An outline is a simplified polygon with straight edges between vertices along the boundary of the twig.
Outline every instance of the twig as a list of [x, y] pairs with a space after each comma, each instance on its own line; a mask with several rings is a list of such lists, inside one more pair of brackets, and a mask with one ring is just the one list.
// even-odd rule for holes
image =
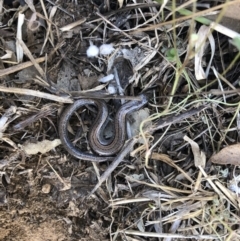
[[12, 93], [24, 95], [28, 95], [51, 100], [58, 102], [65, 103], [73, 103], [73, 100], [68, 97], [63, 97], [57, 96], [50, 94], [42, 92], [29, 89], [17, 88], [5, 87], [0, 85], [0, 91], [7, 93]]
[[201, 107], [194, 109], [178, 115], [176, 116], [172, 116], [164, 118], [159, 121], [154, 125], [156, 126], [150, 126], [147, 131], [149, 131], [151, 133], [155, 132], [155, 131], [160, 129], [171, 124], [173, 124], [182, 121], [184, 119], [191, 117], [191, 116], [196, 114], [202, 111], [207, 108], [209, 107], [207, 106], [201, 106]]
[[44, 72], [40, 65], [37, 63], [32, 54], [26, 45], [21, 39], [17, 39], [23, 50], [23, 51], [28, 57], [31, 61], [41, 76], [45, 79], [46, 79], [45, 73]]
[[[1, 69], [0, 72], [0, 77], [4, 77], [3, 76], [11, 74], [34, 65], [35, 64], [31, 61], [26, 61], [28, 62], [23, 63], [10, 67], [6, 69]], [[40, 63], [45, 61], [45, 57], [41, 57], [36, 59], [35, 60], [36, 63]]]
[[75, 19], [75, 16], [74, 15], [69, 13], [68, 11], [61, 7], [57, 5], [53, 2], [50, 0], [48, 0], [46, 1], [53, 5], [57, 7], [57, 8], [65, 13], [70, 16], [74, 19]]
[[127, 230], [122, 232], [126, 234], [133, 235], [144, 236], [149, 238], [150, 237], [168, 238], [174, 238], [189, 239], [191, 238], [197, 240], [204, 239], [208, 239], [212, 240], [214, 239], [218, 239], [219, 237], [215, 235], [183, 235], [179, 234], [165, 233], [159, 233], [147, 232], [143, 232], [132, 230]]

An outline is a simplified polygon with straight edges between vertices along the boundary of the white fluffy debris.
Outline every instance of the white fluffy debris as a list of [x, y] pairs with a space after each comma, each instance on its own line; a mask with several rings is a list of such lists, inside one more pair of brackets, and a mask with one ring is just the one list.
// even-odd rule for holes
[[113, 74], [109, 74], [109, 75], [103, 77], [98, 80], [99, 82], [103, 83], [107, 83], [112, 80], [114, 79], [114, 75]]
[[116, 87], [115, 89], [114, 85], [110, 84], [108, 86], [108, 90], [109, 94], [116, 94], [117, 92]]
[[100, 47], [100, 54], [103, 55], [107, 55], [111, 54], [114, 50], [114, 49], [112, 44], [102, 44]]
[[240, 180], [240, 175], [239, 175], [235, 177], [229, 182], [229, 186], [228, 184], [230, 190], [238, 194], [239, 196], [240, 190], [240, 186], [239, 188]]
[[94, 57], [98, 56], [99, 52], [99, 48], [95, 45], [90, 45], [86, 52], [88, 57]]

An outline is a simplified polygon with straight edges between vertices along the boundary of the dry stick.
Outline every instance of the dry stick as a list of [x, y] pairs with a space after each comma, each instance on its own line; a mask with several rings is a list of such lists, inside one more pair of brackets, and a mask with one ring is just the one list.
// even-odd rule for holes
[[[44, 37], [44, 42], [42, 46], [40, 54], [42, 54], [43, 50], [44, 49], [47, 42], [49, 39], [50, 44], [51, 42], [52, 47], [54, 47], [53, 38], [52, 34], [51, 36], [49, 36], [50, 34], [51, 29], [52, 21], [49, 21], [49, 18], [44, 4], [43, 0], [40, 0], [42, 9], [44, 13], [45, 18], [47, 21], [46, 20], [47, 25], [47, 29], [45, 39]], [[52, 11], [53, 9], [53, 11], [57, 9], [53, 8]], [[51, 10], [51, 12], [50, 15], [52, 12]]]
[[129, 140], [128, 140], [124, 146], [121, 151], [109, 166], [106, 170], [101, 176], [96, 186], [94, 187], [89, 196], [93, 194], [101, 185], [111, 174], [116, 168], [120, 163], [120, 162], [124, 160], [124, 158], [132, 149], [134, 145], [138, 140], [137, 138], [133, 138]]
[[68, 15], [72, 17], [74, 20], [75, 18], [76, 17], [72, 14], [71, 14], [66, 10], [60, 6], [56, 5], [53, 1], [49, 0], [46, 1], [53, 5], [57, 7], [59, 9], [64, 12]]
[[59, 180], [63, 185], [64, 186], [64, 190], [69, 190], [71, 188], [71, 184], [68, 183], [64, 181], [64, 180], [53, 167], [47, 159], [46, 161], [55, 174]]
[[211, 240], [219, 238], [219, 236], [215, 235], [184, 235], [180, 234], [164, 233], [145, 232], [143, 232], [132, 230], [125, 230], [120, 232], [126, 234], [131, 235], [135, 235], [147, 237], [151, 237], [168, 238], [176, 238], [187, 239], [191, 238], [196, 240], [205, 239], [205, 240], [207, 239]]
[[140, 44], [139, 41], [136, 40], [131, 37], [131, 36], [120, 29], [115, 25], [112, 23], [106, 18], [101, 14], [98, 12], [95, 14], [98, 15], [100, 17], [106, 22], [114, 28], [116, 28], [114, 29], [120, 32], [125, 36], [134, 42], [134, 43], [139, 44]]
[[[193, 14], [191, 15], [186, 16], [175, 19], [160, 23], [143, 28], [139, 28], [139, 29], [133, 31], [131, 30], [129, 31], [133, 34], [140, 32], [153, 30], [160, 27], [165, 26], [165, 25], [174, 23], [178, 21], [182, 21], [190, 19], [197, 17], [200, 17], [205, 15], [206, 14], [222, 8], [225, 6], [229, 6], [233, 4], [236, 4], [237, 0], [233, 1], [219, 5], [216, 6], [209, 9], [204, 10]], [[211, 22], [210, 19], [209, 21]]]
[[[23, 63], [10, 67], [6, 69], [1, 69], [0, 72], [0, 77], [2, 77], [6, 75], [8, 75], [21, 70], [29, 67], [33, 65], [33, 62], [32, 61], [28, 61], [28, 62]], [[45, 61], [45, 57], [41, 57], [36, 59], [35, 60], [36, 63], [40, 63]]]
[[147, 183], [145, 181], [141, 181], [130, 176], [127, 176], [126, 179], [130, 181], [133, 181], [137, 183], [142, 184], [149, 187], [153, 187], [156, 188], [161, 189], [168, 194], [172, 195], [173, 197], [173, 193], [172, 192], [180, 193], [191, 194], [192, 194], [192, 191], [190, 190], [179, 189], [177, 188], [161, 185], [157, 184]]
[[[126, 6], [123, 8], [119, 8], [116, 10], [114, 10], [104, 13], [104, 17], [107, 18], [112, 17], [110, 16], [115, 15], [119, 13], [124, 12], [131, 10], [134, 10], [138, 8], [138, 9], [145, 8], [154, 7], [158, 7], [161, 5], [158, 3], [144, 3], [142, 4], [131, 4], [131, 6]], [[102, 19], [100, 18], [92, 17], [90, 18], [88, 23], [93, 23], [98, 21]]]
[[218, 195], [221, 198], [227, 199], [237, 210], [238, 208], [237, 204], [234, 199], [231, 200], [226, 198], [226, 197], [221, 194], [223, 194], [215, 184], [209, 177], [202, 167], [201, 166], [197, 167], [199, 168], [203, 175], [206, 179], [210, 185], [211, 185], [214, 190]]
[[82, 23], [86, 22], [86, 18], [83, 17], [82, 19], [76, 21], [62, 27], [60, 29], [62, 32], [71, 30], [71, 29], [76, 27], [82, 24]]
[[125, 36], [131, 40], [135, 43], [141, 46], [146, 49], [150, 49], [154, 51], [156, 51], [156, 49], [150, 46], [146, 46], [146, 45], [136, 40], [129, 35], [129, 34], [122, 30], [112, 23], [105, 17], [100, 13], [98, 12], [96, 12], [96, 16], [97, 15], [100, 17], [106, 22], [118, 31], [122, 33]]
[[182, 121], [184, 119], [191, 117], [191, 116], [196, 114], [208, 108], [208, 106], [200, 106], [200, 107], [193, 109], [184, 113], [180, 114], [176, 116], [171, 116], [164, 118], [157, 122], [154, 126], [151, 126], [146, 130], [151, 133], [155, 132], [155, 131], [160, 129], [171, 124], [173, 124]]
[[187, 174], [184, 170], [174, 163], [172, 159], [167, 155], [166, 154], [162, 154], [155, 152], [154, 151], [151, 155], [151, 158], [156, 160], [164, 162], [169, 165], [176, 169], [177, 169], [178, 172], [182, 173], [182, 175], [192, 183], [194, 183], [194, 180], [188, 175]]
[[58, 102], [65, 103], [73, 103], [73, 100], [68, 97], [62, 97], [46, 93], [29, 89], [17, 88], [5, 87], [0, 85], [0, 92], [11, 93], [26, 95], [34, 96], [36, 97], [43, 98], [51, 100]]
[[56, 105], [51, 104], [51, 105], [44, 106], [44, 107], [35, 113], [28, 117], [22, 121], [19, 122], [13, 126], [13, 129], [18, 131], [23, 129], [31, 124], [44, 117], [46, 118], [49, 114], [50, 115], [57, 110]]
[[[136, 96], [124, 96], [107, 94], [104, 92], [99, 91], [101, 90], [92, 89], [94, 90], [75, 91], [71, 91], [69, 92], [73, 97], [82, 98], [104, 99], [116, 99], [135, 100], [139, 100], [140, 102], [140, 97]], [[198, 91], [191, 93], [181, 94], [167, 95], [163, 95], [156, 97], [159, 99], [169, 97], [183, 97], [191, 95], [208, 94], [217, 95], [215, 96], [226, 94], [240, 94], [240, 89], [238, 88], [239, 89], [227, 90], [223, 91], [216, 89], [212, 89], [208, 91]]]
[[22, 47], [25, 54], [25, 55], [29, 56], [28, 57], [31, 61], [41, 76], [45, 79], [46, 79], [45, 73], [44, 72], [40, 65], [37, 63], [32, 54], [28, 48], [25, 44], [21, 39], [18, 39], [18, 41], [21, 46]]

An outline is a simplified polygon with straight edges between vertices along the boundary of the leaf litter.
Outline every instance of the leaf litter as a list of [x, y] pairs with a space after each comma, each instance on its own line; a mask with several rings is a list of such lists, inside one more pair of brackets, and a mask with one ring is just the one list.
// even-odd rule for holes
[[[230, 10], [239, 1], [216, 2], [190, 1], [180, 4], [174, 1], [84, 1], [33, 1], [0, 1], [0, 94], [0, 232], [0, 240], [182, 240], [239, 240], [240, 207], [239, 172], [239, 72], [239, 33], [219, 23], [227, 7], [227, 15], [237, 22], [234, 9]], [[124, 101], [136, 98], [143, 91], [147, 91], [149, 100], [146, 108], [132, 114], [128, 119], [129, 140], [112, 163], [94, 163], [78, 160], [67, 153], [60, 144], [58, 134], [58, 120], [64, 106], [79, 98], [90, 98], [105, 99], [110, 109], [110, 123], [115, 111]], [[75, 135], [74, 142], [80, 148], [89, 152], [87, 132], [94, 117], [94, 109], [89, 107], [78, 113], [78, 121], [69, 125], [69, 132]], [[106, 129], [106, 134], [111, 137], [111, 124]], [[218, 16], [213, 20], [208, 19], [209, 15]]]

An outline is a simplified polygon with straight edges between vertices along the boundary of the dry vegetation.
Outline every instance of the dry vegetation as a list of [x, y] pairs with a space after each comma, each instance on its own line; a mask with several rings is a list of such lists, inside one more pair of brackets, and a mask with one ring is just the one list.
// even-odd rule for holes
[[[239, 52], [240, 48], [238, 12], [240, 1], [163, 1], [99, 0], [53, 1], [46, 0], [18, 2], [0, 0], [0, 195], [0, 240], [126, 240], [131, 241], [154, 240], [240, 240], [240, 196], [239, 149], [240, 123]], [[89, 98], [106, 99], [112, 115], [122, 99], [134, 99], [142, 92], [147, 92], [148, 105], [128, 119], [133, 133], [126, 144], [112, 162], [95, 163], [79, 160], [68, 154], [61, 144], [58, 134], [58, 122], [63, 108], [79, 98]], [[88, 151], [86, 132], [95, 115], [85, 110], [81, 115], [85, 127], [74, 129], [81, 146]], [[102, 83], [106, 78], [113, 79], [108, 83]], [[224, 25], [231, 22], [231, 26]]]

